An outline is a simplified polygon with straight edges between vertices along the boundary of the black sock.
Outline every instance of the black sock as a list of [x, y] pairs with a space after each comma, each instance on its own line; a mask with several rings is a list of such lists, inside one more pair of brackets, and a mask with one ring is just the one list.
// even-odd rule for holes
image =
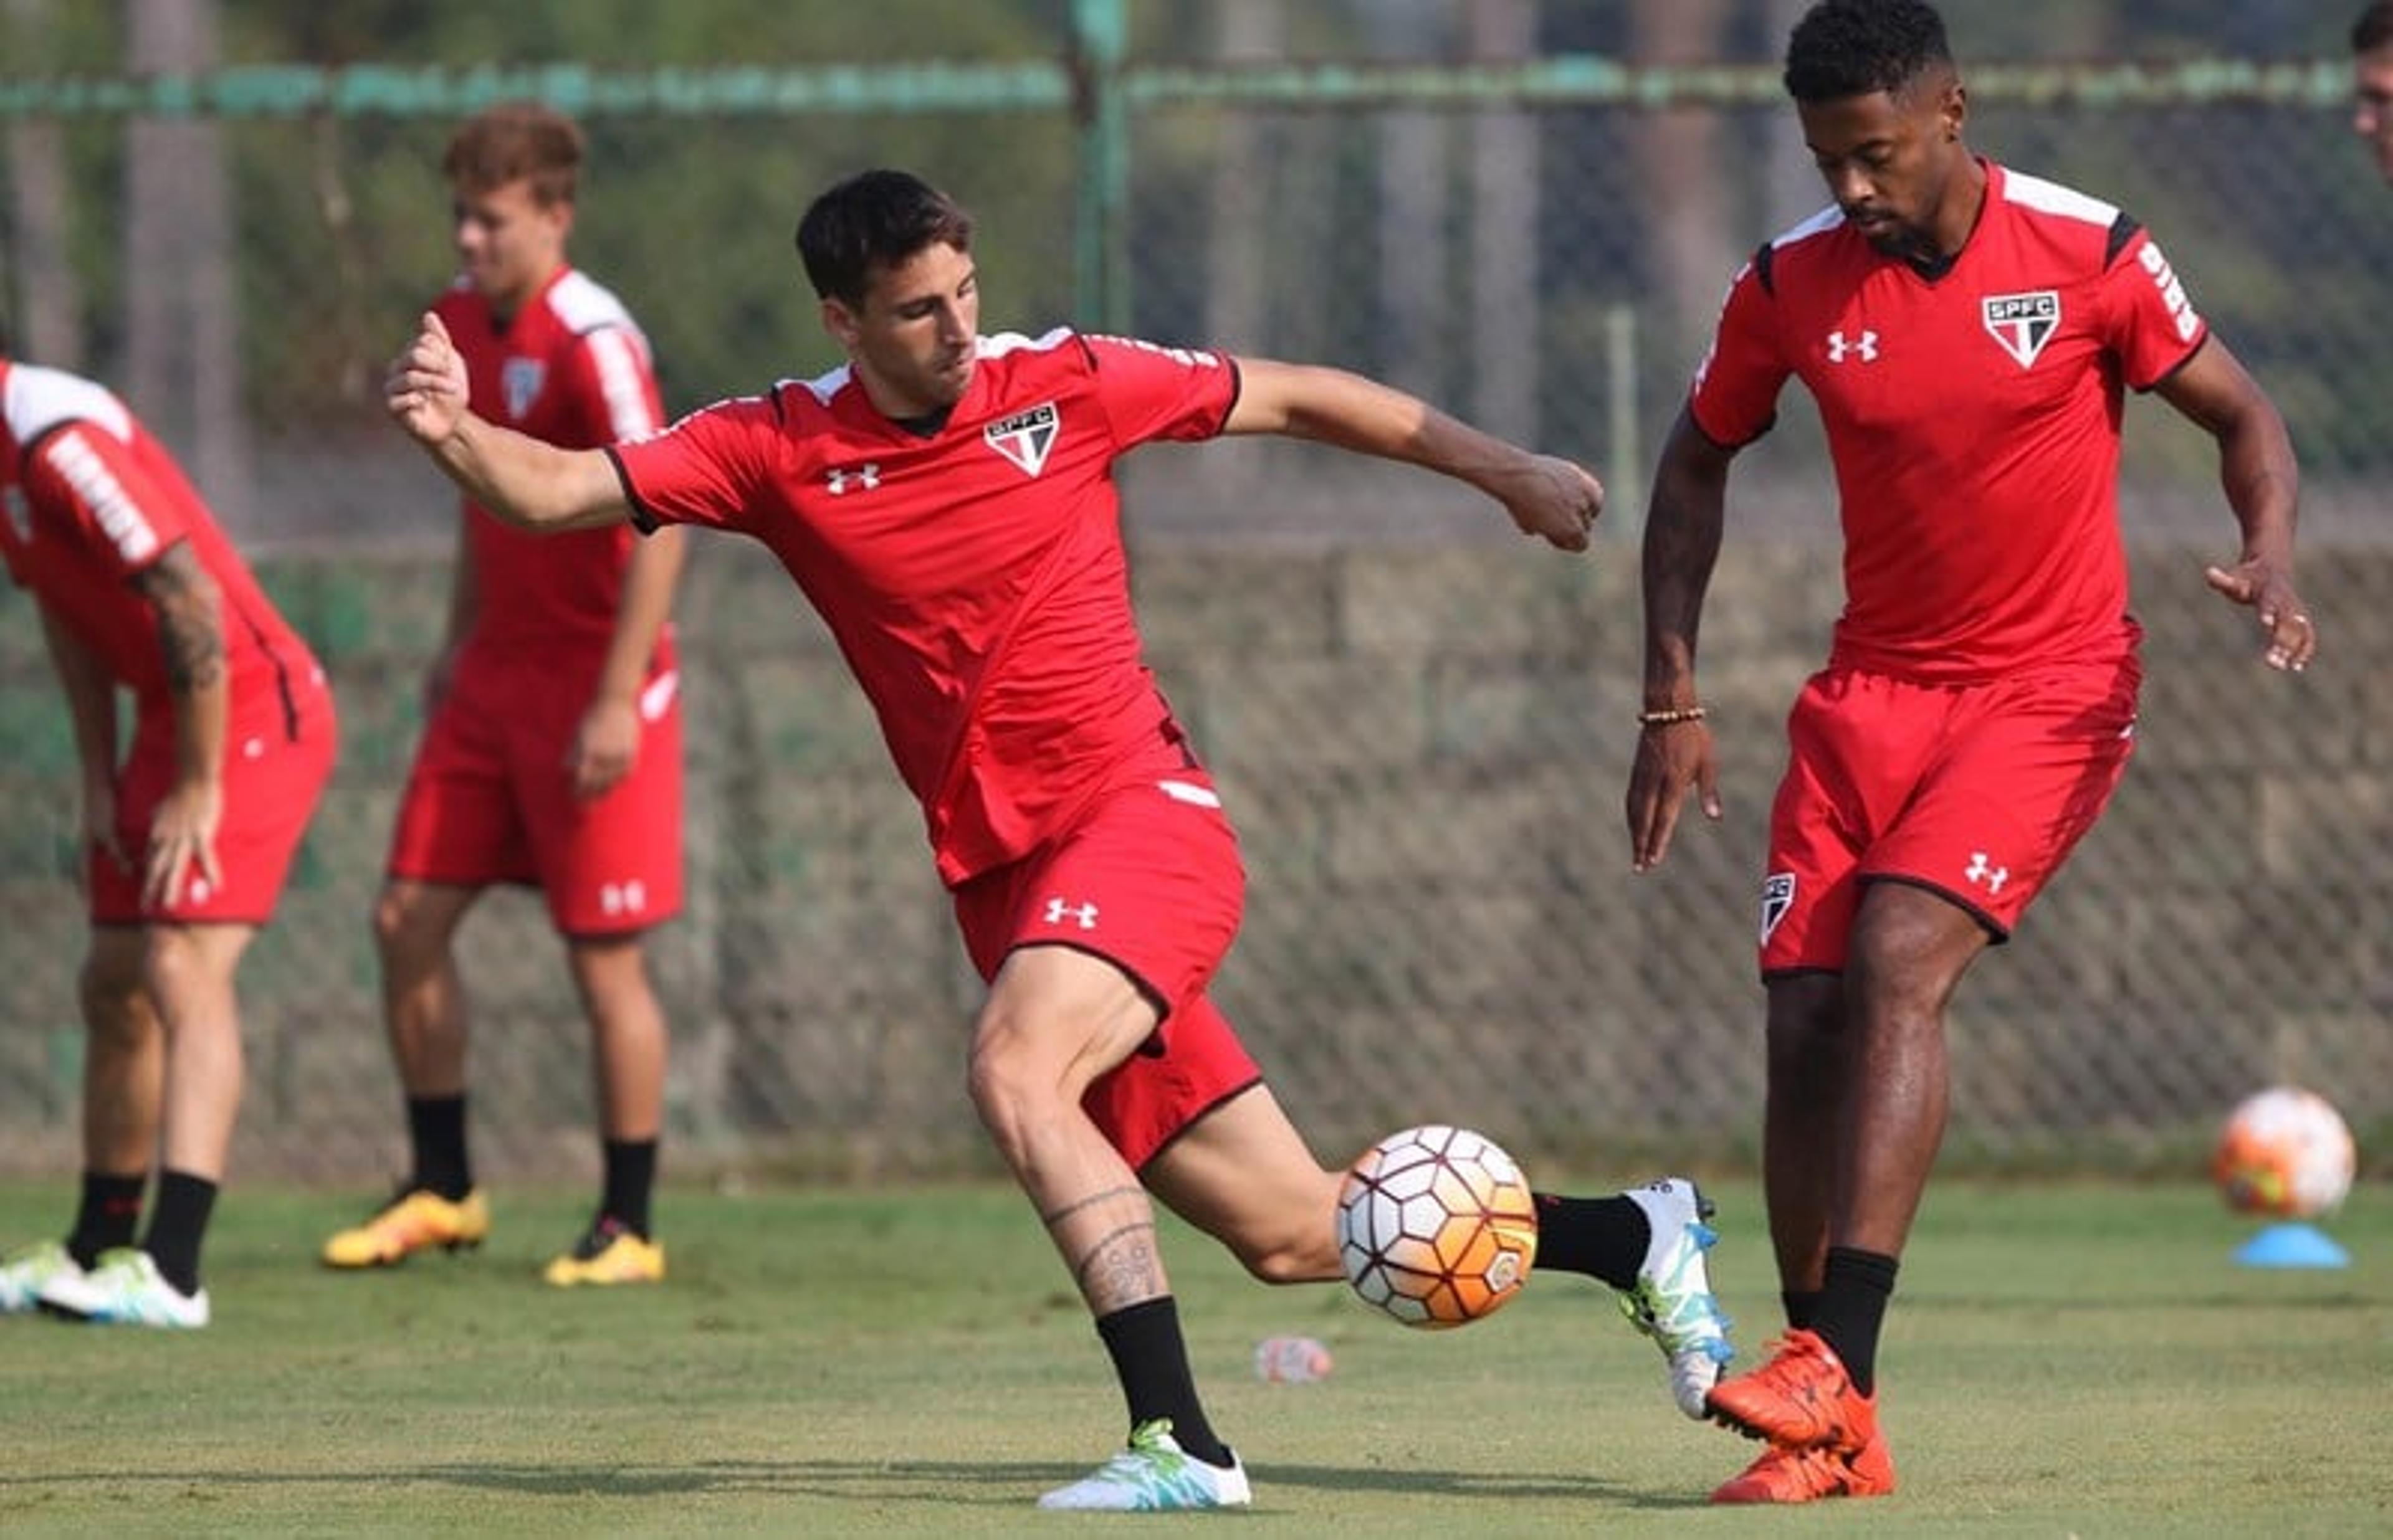
[[604, 1183], [600, 1207], [601, 1220], [611, 1218], [643, 1240], [650, 1238], [650, 1200], [658, 1157], [658, 1140], [640, 1141], [603, 1140]]
[[1097, 1319], [1096, 1327], [1113, 1361], [1127, 1400], [1132, 1429], [1159, 1417], [1170, 1420], [1173, 1438], [1184, 1453], [1211, 1466], [1227, 1467], [1231, 1456], [1210, 1426], [1196, 1394], [1173, 1298], [1167, 1295], [1128, 1307]]
[[451, 1097], [408, 1098], [407, 1114], [414, 1165], [408, 1186], [425, 1189], [450, 1202], [462, 1201], [472, 1190], [473, 1184], [467, 1154], [465, 1130], [466, 1097], [463, 1093]]
[[1786, 1321], [1792, 1329], [1811, 1329], [1818, 1316], [1822, 1295], [1820, 1290], [1782, 1290], [1782, 1300]]
[[200, 1249], [218, 1189], [216, 1182], [179, 1171], [164, 1170], [160, 1177], [157, 1199], [143, 1246], [165, 1281], [187, 1297], [198, 1293]]
[[78, 1265], [87, 1270], [93, 1267], [100, 1251], [132, 1246], [135, 1242], [147, 1172], [124, 1176], [85, 1170], [83, 1174], [81, 1194], [74, 1223], [64, 1246]]
[[1534, 1197], [1538, 1221], [1536, 1265], [1539, 1268], [1590, 1275], [1619, 1290], [1633, 1287], [1651, 1244], [1651, 1223], [1642, 1207], [1626, 1194], [1589, 1200], [1537, 1193]]
[[1882, 1321], [1894, 1284], [1899, 1263], [1897, 1258], [1850, 1247], [1831, 1246], [1827, 1252], [1824, 1282], [1813, 1328], [1843, 1362], [1856, 1390], [1864, 1396], [1872, 1395], [1875, 1386], [1875, 1356]]

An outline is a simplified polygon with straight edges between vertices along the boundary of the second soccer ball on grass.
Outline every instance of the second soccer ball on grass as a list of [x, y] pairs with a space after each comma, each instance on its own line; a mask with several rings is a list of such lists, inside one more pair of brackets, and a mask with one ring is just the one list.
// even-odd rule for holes
[[1538, 1222], [1530, 1188], [1511, 1156], [1484, 1135], [1445, 1125], [1428, 1125], [1393, 1132], [1366, 1150], [1351, 1168], [1341, 1189], [1336, 1220], [1344, 1273], [1362, 1299], [1408, 1325], [1432, 1329], [1458, 1326], [1497, 1311], [1519, 1291], [1534, 1263]]

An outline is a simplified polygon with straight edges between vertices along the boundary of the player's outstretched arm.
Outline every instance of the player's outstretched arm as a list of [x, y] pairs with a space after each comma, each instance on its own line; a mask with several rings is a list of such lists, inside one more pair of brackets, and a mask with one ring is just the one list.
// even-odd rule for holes
[[1591, 474], [1569, 460], [1536, 454], [1470, 426], [1409, 395], [1344, 371], [1241, 357], [1239, 398], [1224, 426], [1225, 434], [1276, 434], [1323, 442], [1353, 451], [1426, 467], [1465, 481], [1503, 503], [1521, 530], [1569, 552], [1587, 550], [1590, 529], [1603, 506], [1604, 489]]
[[471, 412], [466, 367], [437, 313], [425, 313], [417, 335], [394, 361], [386, 384], [386, 406], [392, 416], [472, 500], [505, 522], [533, 530], [569, 529], [619, 522], [628, 516], [629, 503], [611, 463], [601, 450], [562, 450], [490, 423]]
[[2299, 467], [2279, 411], [2215, 333], [2201, 346], [2195, 356], [2160, 385], [2157, 392], [2182, 414], [2210, 433], [2219, 445], [2222, 488], [2243, 530], [2242, 551], [2234, 566], [2207, 568], [2204, 577], [2211, 587], [2233, 602], [2252, 608], [2266, 637], [2265, 662], [2278, 671], [2304, 670], [2318, 650], [2317, 628], [2293, 584]]
[[1646, 636], [1641, 722], [1625, 808], [1635, 871], [1650, 870], [1663, 860], [1687, 793], [1693, 787], [1706, 817], [1722, 816], [1715, 747], [1695, 681], [1695, 653], [1700, 614], [1722, 537], [1727, 476], [1733, 452], [1712, 443], [1683, 409], [1666, 442], [1655, 476], [1641, 554]]

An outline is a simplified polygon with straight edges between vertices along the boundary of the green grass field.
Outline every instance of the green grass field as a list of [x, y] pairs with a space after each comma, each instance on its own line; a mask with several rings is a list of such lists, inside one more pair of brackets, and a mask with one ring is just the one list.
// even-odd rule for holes
[[[1544, 1276], [1504, 1314], [1457, 1334], [1407, 1333], [1335, 1288], [1266, 1289], [1185, 1230], [1166, 1234], [1197, 1369], [1216, 1420], [1252, 1469], [1258, 1506], [1250, 1515], [1130, 1520], [1035, 1513], [1036, 1494], [1092, 1466], [1120, 1439], [1122, 1412], [1095, 1337], [1017, 1196], [995, 1188], [666, 1194], [661, 1210], [674, 1276], [658, 1290], [557, 1295], [536, 1282], [536, 1265], [582, 1219], [582, 1194], [498, 1193], [495, 1238], [479, 1255], [423, 1257], [388, 1274], [332, 1276], [311, 1261], [317, 1238], [358, 1211], [351, 1198], [236, 1189], [222, 1206], [208, 1260], [217, 1324], [190, 1336], [0, 1320], [0, 1528], [15, 1533], [953, 1535], [1224, 1523], [1244, 1533], [1618, 1534], [2378, 1535], [2393, 1532], [2393, 1193], [2364, 1187], [2334, 1229], [2354, 1256], [2347, 1271], [2270, 1274], [2230, 1265], [2242, 1226], [2204, 1189], [1942, 1185], [1931, 1192], [1889, 1328], [1883, 1414], [1904, 1489], [1894, 1498], [1768, 1511], [1711, 1509], [1702, 1498], [1755, 1447], [1674, 1412], [1655, 1356], [1586, 1279]], [[1757, 1192], [1724, 1183], [1717, 1278], [1751, 1363], [1777, 1318]], [[1269, 1387], [1251, 1376], [1252, 1345], [1277, 1332], [1317, 1336], [1338, 1355], [1327, 1382]], [[67, 1219], [64, 1186], [0, 1185], [0, 1241], [52, 1234]]]

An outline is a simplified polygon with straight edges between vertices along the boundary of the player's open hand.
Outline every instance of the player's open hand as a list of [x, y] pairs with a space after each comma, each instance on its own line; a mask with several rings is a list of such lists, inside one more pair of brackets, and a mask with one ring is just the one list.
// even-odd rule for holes
[[1553, 456], [1533, 455], [1530, 469], [1504, 497], [1506, 505], [1519, 529], [1565, 551], [1581, 552], [1589, 549], [1591, 530], [1604, 505], [1604, 490], [1595, 476], [1575, 462]]
[[177, 785], [160, 802], [153, 816], [145, 859], [143, 904], [153, 910], [174, 903], [185, 894], [189, 879], [195, 869], [212, 893], [223, 885], [216, 847], [216, 839], [222, 814], [221, 786], [214, 781], [188, 781]]
[[1664, 858], [1690, 788], [1695, 791], [1706, 817], [1718, 822], [1724, 815], [1718, 784], [1717, 749], [1707, 724], [1699, 717], [1672, 723], [1644, 725], [1640, 733], [1626, 804], [1633, 869], [1641, 873], [1658, 866]]
[[2205, 569], [2205, 579], [2211, 588], [2235, 603], [2252, 608], [2267, 638], [2264, 660], [2273, 670], [2302, 672], [2318, 651], [2317, 627], [2294, 587], [2289, 574], [2272, 562], [2249, 557], [2231, 568], [2210, 567]]
[[628, 776], [636, 764], [642, 724], [636, 702], [602, 696], [592, 702], [583, 714], [568, 757], [567, 766], [577, 799], [587, 801], [600, 796]]
[[438, 314], [425, 312], [418, 333], [392, 363], [386, 384], [386, 407], [392, 415], [412, 437], [429, 447], [441, 444], [453, 433], [468, 407], [469, 388], [465, 364]]

